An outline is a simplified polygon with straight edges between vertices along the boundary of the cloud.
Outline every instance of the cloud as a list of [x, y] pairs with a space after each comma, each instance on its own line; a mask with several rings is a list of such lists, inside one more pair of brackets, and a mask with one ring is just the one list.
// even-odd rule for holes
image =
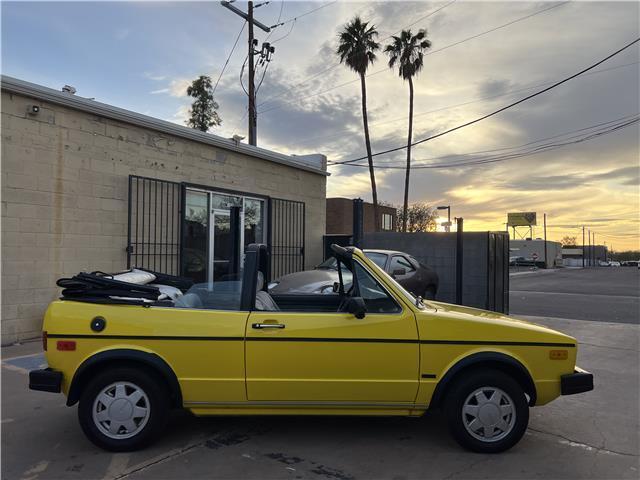
[[[193, 81], [186, 78], [178, 78], [171, 80], [168, 86], [163, 88], [153, 90], [148, 93], [155, 95], [160, 94], [167, 94], [173, 97], [180, 98], [187, 97], [187, 89], [192, 82]], [[157, 78], [163, 78], [162, 76]]]
[[144, 74], [145, 78], [155, 81], [162, 81], [166, 79], [166, 76], [162, 75], [155, 75], [148, 72], [145, 72]]
[[119, 41], [120, 41], [124, 40], [130, 36], [131, 30], [128, 28], [121, 28], [116, 30], [114, 34], [114, 38]]

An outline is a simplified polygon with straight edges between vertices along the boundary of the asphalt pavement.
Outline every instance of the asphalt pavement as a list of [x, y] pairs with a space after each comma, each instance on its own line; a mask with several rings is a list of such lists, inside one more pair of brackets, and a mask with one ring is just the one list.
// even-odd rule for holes
[[510, 315], [534, 315], [605, 322], [631, 323], [636, 324], [640, 323], [640, 270], [632, 267], [598, 267], [587, 269], [522, 270], [510, 273]]
[[[28, 391], [27, 371], [44, 363], [38, 341], [2, 349], [2, 478], [31, 480], [54, 479], [305, 479], [320, 480], [456, 478], [491, 479], [534, 478], [606, 479], [639, 478], [639, 384], [638, 380], [639, 344], [637, 321], [624, 317], [621, 322], [555, 318], [551, 315], [525, 318], [571, 334], [580, 341], [578, 364], [595, 374], [595, 390], [584, 394], [562, 397], [548, 405], [532, 408], [529, 428], [521, 442], [508, 452], [495, 455], [481, 455], [462, 450], [450, 437], [441, 414], [433, 412], [422, 418], [312, 417], [220, 417], [196, 418], [185, 412], [174, 412], [162, 437], [151, 447], [139, 452], [114, 454], [95, 448], [82, 434], [76, 418], [76, 407], [67, 408], [63, 395]], [[512, 278], [512, 283], [527, 291], [535, 288], [542, 293], [587, 293], [607, 287], [605, 303], [615, 296], [638, 297], [628, 290], [606, 286], [613, 282], [638, 281], [630, 272], [606, 272], [600, 286], [576, 291], [574, 285], [579, 280], [598, 278], [595, 272], [564, 271]], [[555, 314], [555, 302], [544, 302], [545, 308]], [[579, 308], [575, 316], [586, 316]]]

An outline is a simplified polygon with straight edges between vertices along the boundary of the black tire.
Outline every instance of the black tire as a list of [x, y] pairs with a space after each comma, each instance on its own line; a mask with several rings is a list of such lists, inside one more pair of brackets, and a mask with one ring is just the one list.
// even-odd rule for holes
[[[529, 417], [529, 409], [527, 399], [521, 386], [513, 378], [498, 370], [475, 370], [461, 376], [451, 387], [445, 399], [445, 412], [451, 434], [458, 443], [465, 448], [480, 453], [497, 453], [505, 451], [514, 446], [523, 436], [527, 428]], [[512, 408], [515, 412], [515, 420], [506, 422], [510, 425], [505, 436], [505, 430], [498, 430], [501, 434], [496, 434], [493, 440], [475, 438], [486, 433], [483, 427], [483, 433], [476, 432], [476, 437], [468, 431], [463, 418], [463, 408], [468, 398], [476, 391], [485, 387], [488, 389], [482, 394], [490, 393], [492, 387], [499, 389], [510, 397]], [[473, 419], [473, 415], [464, 415], [467, 422]], [[508, 414], [505, 418], [511, 420]], [[503, 403], [507, 400], [503, 396]]]
[[[158, 437], [166, 425], [169, 409], [169, 394], [165, 383], [155, 372], [143, 368], [127, 367], [118, 367], [99, 374], [84, 388], [79, 401], [78, 414], [79, 422], [84, 433], [94, 444], [104, 449], [115, 452], [132, 451], [143, 448]], [[149, 413], [143, 426], [139, 427], [143, 420], [137, 419], [139, 430], [134, 435], [127, 438], [112, 438], [103, 432], [98, 424], [94, 421], [93, 414], [94, 403], [103, 390], [109, 386], [121, 382], [119, 383], [133, 385], [143, 392], [147, 396], [135, 404], [147, 408]], [[132, 392], [132, 387], [127, 385], [128, 392]], [[135, 406], [130, 401], [131, 409]], [[105, 423], [101, 423], [104, 429]], [[127, 435], [123, 431], [122, 436]]]

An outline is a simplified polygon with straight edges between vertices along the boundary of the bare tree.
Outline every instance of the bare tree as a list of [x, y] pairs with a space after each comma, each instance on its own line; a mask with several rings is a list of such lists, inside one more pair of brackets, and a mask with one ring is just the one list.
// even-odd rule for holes
[[436, 220], [438, 216], [437, 210], [423, 202], [419, 202], [410, 205], [406, 211], [407, 213], [405, 222], [404, 211], [404, 206], [397, 208], [397, 215], [398, 221], [396, 227], [398, 231], [403, 231], [405, 223], [406, 224], [406, 232], [435, 232], [437, 228], [437, 224]]

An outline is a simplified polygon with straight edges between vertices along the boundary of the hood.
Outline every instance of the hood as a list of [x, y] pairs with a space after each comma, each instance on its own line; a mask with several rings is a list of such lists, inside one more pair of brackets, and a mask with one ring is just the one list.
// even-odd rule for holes
[[[481, 309], [432, 301], [428, 301], [439, 313], [438, 317], [447, 322], [446, 335], [452, 337], [456, 336], [461, 338], [476, 337], [480, 334], [489, 337], [488, 340], [523, 341], [557, 342], [564, 343], [576, 343], [575, 338], [547, 327], [500, 313]], [[424, 319], [429, 315], [425, 312]]]

